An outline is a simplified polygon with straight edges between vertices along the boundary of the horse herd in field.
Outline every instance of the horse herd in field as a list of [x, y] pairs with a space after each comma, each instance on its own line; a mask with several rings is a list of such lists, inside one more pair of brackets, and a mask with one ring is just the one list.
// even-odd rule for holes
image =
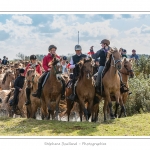
[[[72, 82], [68, 75], [58, 74], [66, 81], [66, 90], [65, 94], [66, 98], [65, 100], [61, 100], [62, 84], [58, 77], [57, 71], [63, 69], [59, 62], [55, 56], [50, 65], [52, 66], [49, 76], [42, 90], [41, 98], [39, 99], [32, 96], [32, 95], [37, 89], [40, 76], [34, 69], [29, 69], [25, 78], [25, 82], [22, 91], [19, 93], [17, 110], [14, 113], [12, 110], [12, 106], [9, 105], [9, 103], [13, 98], [14, 94], [14, 90], [13, 86], [15, 80], [19, 74], [19, 68], [25, 68], [29, 62], [18, 62], [8, 64], [10, 65], [0, 67], [0, 111], [4, 113], [4, 110], [9, 117], [13, 117], [14, 114], [19, 115], [26, 118], [32, 118], [36, 119], [37, 110], [39, 111], [42, 119], [46, 119], [49, 120], [50, 118], [58, 120], [58, 117], [68, 116], [68, 120], [69, 122], [70, 113], [75, 111], [79, 113], [81, 122], [84, 115], [87, 122], [91, 117], [91, 121], [96, 122], [98, 119], [99, 110], [99, 106], [102, 101], [104, 102], [103, 110], [105, 122], [108, 118], [107, 119], [108, 113], [111, 119], [115, 119], [117, 117], [121, 117], [123, 112], [126, 117], [126, 112], [125, 105], [129, 92], [128, 90], [129, 86], [128, 81], [129, 77], [133, 78], [134, 74], [132, 68], [133, 60], [129, 60], [125, 58], [122, 60], [120, 53], [116, 48], [112, 48], [111, 53], [107, 57], [107, 61], [106, 66], [103, 73], [102, 83], [101, 94], [96, 93], [95, 88], [95, 81], [93, 71], [94, 62], [91, 57], [82, 59], [79, 63], [80, 74], [76, 83], [76, 97], [75, 101], [71, 101], [68, 97], [72, 92], [71, 86]], [[27, 85], [31, 87], [31, 93], [30, 97], [31, 103], [30, 105], [25, 105], [26, 99], [26, 89]], [[116, 102], [115, 108], [115, 112], [113, 112], [112, 105], [112, 101]], [[126, 92], [122, 92], [121, 88], [127, 88]], [[120, 113], [118, 114], [118, 107], [121, 106]], [[121, 80], [125, 87], [122, 87]]]

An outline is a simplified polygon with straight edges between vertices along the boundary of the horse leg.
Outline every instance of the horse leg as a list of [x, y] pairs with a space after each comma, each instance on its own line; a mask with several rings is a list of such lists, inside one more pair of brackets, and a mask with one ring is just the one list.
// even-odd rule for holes
[[107, 110], [108, 102], [106, 98], [104, 101], [103, 114], [104, 112], [104, 123], [107, 119], [107, 116], [106, 118], [107, 114]]
[[115, 105], [115, 111], [114, 115], [117, 119], [117, 114], [119, 105], [120, 104], [116, 102]]
[[59, 103], [61, 98], [61, 96], [60, 94], [56, 100], [56, 106], [55, 111], [56, 109], [56, 120], [58, 120], [59, 107]]
[[126, 110], [124, 104], [122, 100], [120, 100], [121, 109], [119, 117], [120, 119], [122, 115], [123, 112], [125, 117], [128, 116], [126, 114]]
[[81, 105], [79, 105], [79, 109], [80, 109], [79, 113], [80, 117], [80, 122], [82, 122], [82, 109]]
[[68, 123], [69, 121], [70, 117], [69, 119], [71, 110], [73, 108], [74, 102], [71, 102], [68, 98], [67, 101], [67, 111], [66, 111], [68, 118]]
[[87, 109], [88, 113], [88, 121], [91, 116], [91, 113], [93, 104], [93, 100], [90, 99], [89, 102]]

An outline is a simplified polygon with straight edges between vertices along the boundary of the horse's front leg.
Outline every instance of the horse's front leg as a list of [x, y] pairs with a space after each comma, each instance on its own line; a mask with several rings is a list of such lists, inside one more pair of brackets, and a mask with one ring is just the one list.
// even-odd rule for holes
[[120, 104], [121, 108], [119, 118], [121, 118], [122, 114], [123, 112], [125, 117], [128, 116], [126, 114], [126, 110], [122, 99], [120, 99]]
[[61, 95], [59, 95], [56, 100], [56, 109], [55, 107], [56, 113], [55, 112], [56, 117], [56, 120], [58, 120], [59, 107], [59, 103], [61, 98]]
[[[93, 105], [94, 97], [93, 99], [91, 98], [88, 102], [88, 108], [87, 106], [88, 114], [88, 121], [91, 116], [92, 109]], [[96, 112], [94, 113], [96, 114]], [[96, 117], [96, 115], [94, 116]]]

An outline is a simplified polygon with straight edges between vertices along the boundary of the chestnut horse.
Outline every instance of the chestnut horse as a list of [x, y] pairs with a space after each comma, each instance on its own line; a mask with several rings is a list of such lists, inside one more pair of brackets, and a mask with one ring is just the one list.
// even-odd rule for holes
[[62, 68], [60, 64], [60, 61], [55, 58], [57, 57], [54, 57], [52, 62], [49, 64], [51, 67], [50, 74], [43, 88], [41, 97], [42, 101], [42, 119], [47, 118], [45, 119], [50, 119], [50, 114], [52, 114], [52, 119], [54, 119], [55, 115], [54, 117], [54, 112], [56, 109], [56, 119], [58, 120], [59, 103], [61, 98], [62, 84], [60, 80], [59, 81], [60, 73], [62, 73]]
[[112, 49], [111, 47], [110, 53], [111, 52], [109, 60], [110, 60], [110, 66], [108, 70], [105, 74], [103, 78], [102, 77], [102, 81], [104, 88], [104, 106], [103, 110], [104, 114], [104, 121], [106, 121], [107, 117], [106, 119], [107, 111], [107, 106], [109, 106], [110, 111], [110, 115], [111, 119], [115, 119], [114, 115], [112, 111], [112, 108], [111, 95], [115, 96], [116, 103], [119, 104], [120, 92], [120, 76], [118, 74], [118, 70], [122, 69], [121, 68], [121, 55], [117, 49], [117, 48]]
[[[86, 119], [86, 121], [88, 121], [91, 115], [92, 110], [93, 106], [93, 102], [95, 94], [95, 83], [93, 77], [93, 63], [92, 58], [86, 59], [85, 58], [79, 62], [80, 70], [80, 75], [78, 81], [76, 83], [76, 93], [77, 95], [80, 108], [80, 113], [79, 111], [80, 117], [80, 121], [82, 121], [82, 113], [83, 111]], [[87, 104], [87, 109], [85, 106], [86, 102]]]

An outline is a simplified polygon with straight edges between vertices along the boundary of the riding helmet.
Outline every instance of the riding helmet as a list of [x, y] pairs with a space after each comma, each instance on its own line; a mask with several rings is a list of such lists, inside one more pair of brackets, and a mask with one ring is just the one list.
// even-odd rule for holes
[[30, 58], [30, 60], [36, 60], [38, 58], [34, 55], [31, 55]]
[[132, 52], [136, 52], [137, 51], [133, 49]]
[[105, 44], [110, 45], [110, 41], [107, 39], [103, 39], [100, 44]]
[[19, 73], [24, 73], [25, 71], [22, 67], [19, 71]]
[[78, 50], [82, 50], [82, 47], [79, 45], [75, 45], [75, 51]]
[[48, 50], [51, 50], [53, 48], [57, 49], [58, 48], [54, 45], [50, 45], [48, 48]]

